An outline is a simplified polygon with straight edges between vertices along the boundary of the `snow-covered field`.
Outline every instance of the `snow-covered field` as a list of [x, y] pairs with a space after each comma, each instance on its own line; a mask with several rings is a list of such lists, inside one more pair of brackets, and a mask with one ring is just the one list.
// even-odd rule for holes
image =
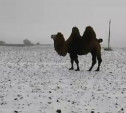
[[114, 49], [114, 51], [102, 51], [102, 55], [103, 61], [101, 67], [101, 72], [95, 72], [97, 64], [90, 73], [88, 70], [91, 64], [91, 56], [90, 54], [83, 56], [79, 56], [80, 66], [80, 70], [79, 72], [67, 70], [70, 66], [69, 55], [62, 57], [58, 56], [54, 49], [52, 45], [50, 46], [42, 45], [44, 46], [28, 47], [0, 47], [0, 113], [56, 113], [57, 110], [61, 110], [61, 113], [126, 113], [126, 49]]

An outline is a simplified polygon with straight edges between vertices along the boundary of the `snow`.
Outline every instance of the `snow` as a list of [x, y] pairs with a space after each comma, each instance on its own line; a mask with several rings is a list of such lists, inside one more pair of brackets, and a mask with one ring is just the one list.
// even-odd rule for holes
[[82, 56], [79, 56], [80, 67], [80, 71], [77, 72], [73, 70], [68, 70], [70, 64], [69, 55], [62, 57], [56, 54], [52, 45], [42, 45], [44, 46], [26, 47], [0, 47], [0, 113], [56, 113], [57, 110], [61, 110], [61, 113], [124, 113], [126, 110], [126, 48], [116, 49], [112, 51], [102, 51], [102, 57], [103, 61], [101, 65], [101, 69], [99, 73], [94, 71], [97, 67], [97, 64], [90, 73], [88, 70], [91, 64], [91, 56], [90, 54]]

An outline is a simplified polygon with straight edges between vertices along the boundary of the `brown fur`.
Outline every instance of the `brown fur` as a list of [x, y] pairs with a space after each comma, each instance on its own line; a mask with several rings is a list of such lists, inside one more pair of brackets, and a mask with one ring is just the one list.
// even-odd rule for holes
[[93, 67], [96, 63], [96, 57], [98, 61], [98, 66], [96, 70], [97, 71], [101, 70], [100, 69], [100, 65], [102, 61], [101, 56], [101, 48], [100, 43], [104, 40], [100, 39], [98, 39], [97, 40], [96, 35], [92, 27], [91, 26], [87, 26], [89, 27], [86, 27], [85, 31], [83, 35], [84, 36], [81, 36], [77, 27], [73, 27], [72, 30], [72, 32], [69, 38], [65, 41], [63, 34], [59, 33], [55, 34], [57, 35], [52, 35], [51, 38], [53, 38], [54, 42], [54, 45], [55, 49], [59, 55], [64, 56], [68, 53], [70, 54], [71, 63], [71, 67], [70, 70], [74, 68], [73, 67], [74, 60], [77, 65], [77, 67], [76, 71], [80, 70], [79, 67], [78, 55], [84, 55], [88, 53], [91, 53], [92, 57], [92, 64], [89, 70], [90, 71], [91, 71]]

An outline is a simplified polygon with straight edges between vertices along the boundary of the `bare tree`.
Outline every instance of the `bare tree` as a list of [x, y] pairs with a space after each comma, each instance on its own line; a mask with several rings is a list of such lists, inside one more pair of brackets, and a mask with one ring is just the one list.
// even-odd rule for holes
[[27, 39], [26, 39], [24, 40], [23, 41], [24, 45], [30, 46], [34, 44], [32, 43], [31, 42], [31, 41]]
[[108, 42], [108, 50], [110, 50], [110, 32], [111, 20], [109, 22], [109, 29]]
[[109, 28], [108, 41], [108, 47], [103, 49], [107, 51], [112, 51], [112, 48], [110, 46], [110, 32], [111, 34], [110, 30], [111, 24], [111, 19], [109, 22]]
[[36, 45], [40, 45], [39, 41], [38, 43], [37, 41]]
[[0, 41], [0, 46], [2, 46], [6, 44], [4, 41]]

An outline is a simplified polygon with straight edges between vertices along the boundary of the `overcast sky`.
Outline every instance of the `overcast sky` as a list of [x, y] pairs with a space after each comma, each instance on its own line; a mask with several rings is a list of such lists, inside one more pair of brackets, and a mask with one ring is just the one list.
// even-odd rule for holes
[[70, 36], [71, 30], [73, 26], [77, 26], [79, 29], [81, 34], [83, 34], [85, 27], [89, 25], [93, 27], [95, 31], [98, 38], [103, 38], [104, 42], [102, 45], [107, 46], [108, 31], [109, 25], [109, 21], [111, 18], [111, 46], [115, 46], [126, 47], [126, 0], [0, 0], [0, 40], [6, 41], [8, 43], [23, 43], [23, 40], [27, 38], [28, 39], [32, 41], [34, 43], [38, 42], [42, 43], [46, 43], [52, 44], [53, 42], [50, 37], [51, 35], [56, 33], [60, 31], [64, 34], [65, 39], [66, 39]]

